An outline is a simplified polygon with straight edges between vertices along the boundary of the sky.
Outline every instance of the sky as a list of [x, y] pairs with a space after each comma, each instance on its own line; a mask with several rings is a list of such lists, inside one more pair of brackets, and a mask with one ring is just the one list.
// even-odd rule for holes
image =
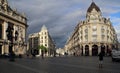
[[[63, 48], [66, 42], [66, 41], [73, 31], [76, 25], [81, 21], [86, 19], [86, 13], [88, 8], [92, 2], [92, 0], [8, 0], [9, 4], [13, 9], [17, 9], [17, 11], [21, 13], [24, 12], [27, 17], [28, 21], [29, 22], [27, 22], [29, 26], [27, 30], [27, 35], [33, 33], [39, 32], [41, 29], [42, 25], [45, 25], [47, 28], [51, 36], [55, 42], [57, 47], [59, 47]], [[94, 1], [99, 8], [101, 9], [102, 15], [103, 17], [110, 18], [111, 22], [116, 31], [118, 36], [118, 40], [120, 41], [120, 0], [94, 0]]]

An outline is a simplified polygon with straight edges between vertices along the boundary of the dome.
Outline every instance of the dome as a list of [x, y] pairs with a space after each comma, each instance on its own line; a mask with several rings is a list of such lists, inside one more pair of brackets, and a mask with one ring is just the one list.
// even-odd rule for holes
[[101, 11], [100, 10], [100, 9], [93, 1], [90, 6], [87, 11], [87, 12], [91, 12], [94, 7], [97, 12]]

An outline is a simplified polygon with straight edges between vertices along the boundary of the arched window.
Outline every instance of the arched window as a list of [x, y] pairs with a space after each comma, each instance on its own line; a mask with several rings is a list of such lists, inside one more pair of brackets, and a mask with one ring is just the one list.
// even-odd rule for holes
[[97, 56], [98, 54], [98, 46], [97, 45], [93, 45], [92, 48], [92, 56]]
[[89, 56], [89, 46], [87, 45], [85, 45], [85, 56]]

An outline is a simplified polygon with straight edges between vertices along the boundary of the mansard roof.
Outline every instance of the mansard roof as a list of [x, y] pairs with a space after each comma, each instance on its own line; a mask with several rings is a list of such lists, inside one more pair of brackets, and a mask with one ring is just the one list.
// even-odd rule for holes
[[93, 1], [90, 6], [87, 11], [87, 12], [91, 12], [94, 7], [97, 12], [101, 11], [100, 10], [100, 9]]

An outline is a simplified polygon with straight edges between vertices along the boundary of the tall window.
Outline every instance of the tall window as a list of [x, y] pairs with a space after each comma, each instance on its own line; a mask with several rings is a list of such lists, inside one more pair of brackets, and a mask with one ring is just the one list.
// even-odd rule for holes
[[96, 25], [95, 27], [94, 25], [92, 28], [93, 31], [96, 31], [97, 29]]
[[88, 29], [85, 29], [85, 34], [88, 34]]
[[102, 43], [104, 41], [105, 37], [105, 29], [103, 25], [101, 28], [101, 35]]
[[0, 39], [2, 39], [2, 24], [0, 22]]
[[43, 37], [40, 38], [43, 39]]
[[105, 31], [105, 29], [103, 25], [101, 28], [101, 32], [104, 33]]
[[88, 35], [85, 35], [85, 40], [87, 43], [88, 39]]

